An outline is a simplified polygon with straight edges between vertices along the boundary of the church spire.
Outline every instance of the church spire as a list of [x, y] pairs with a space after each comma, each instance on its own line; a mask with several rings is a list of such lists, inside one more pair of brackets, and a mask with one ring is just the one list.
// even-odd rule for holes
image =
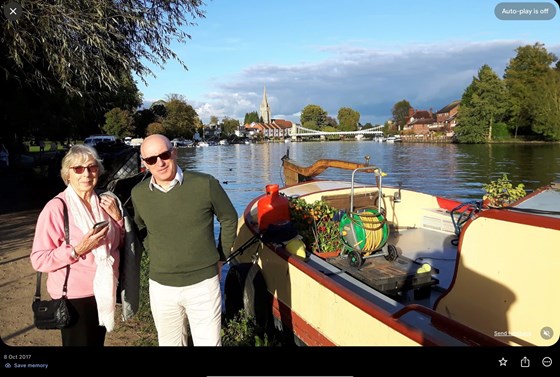
[[271, 122], [271, 116], [270, 107], [268, 103], [266, 92], [266, 85], [264, 85], [263, 99], [262, 100], [260, 107], [261, 117], [263, 121], [263, 123], [268, 124], [272, 123]]

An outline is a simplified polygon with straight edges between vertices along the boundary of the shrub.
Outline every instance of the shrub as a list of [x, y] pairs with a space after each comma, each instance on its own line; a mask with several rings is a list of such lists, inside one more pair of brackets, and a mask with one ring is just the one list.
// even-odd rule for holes
[[482, 189], [487, 193], [483, 196], [483, 200], [486, 201], [488, 206], [497, 207], [508, 205], [522, 198], [527, 194], [524, 188], [524, 184], [520, 183], [515, 188], [508, 178], [506, 174], [503, 174], [502, 178], [482, 185]]

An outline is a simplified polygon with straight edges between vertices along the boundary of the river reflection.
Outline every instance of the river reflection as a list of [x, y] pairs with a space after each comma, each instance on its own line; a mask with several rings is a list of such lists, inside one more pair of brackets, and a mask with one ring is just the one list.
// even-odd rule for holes
[[[248, 203], [257, 196], [263, 194], [265, 186], [270, 183], [283, 184], [281, 158], [289, 152], [289, 157], [304, 165], [309, 165], [321, 158], [346, 160], [363, 163], [365, 155], [371, 156], [370, 163], [378, 166], [388, 174], [384, 179], [384, 184], [395, 186], [401, 183], [403, 187], [462, 201], [480, 199], [483, 195], [482, 184], [501, 177], [505, 172], [514, 184], [523, 183], [528, 192], [555, 181], [560, 181], [560, 144], [504, 144], [482, 145], [383, 143], [368, 141], [343, 141], [337, 142], [312, 142], [248, 144], [179, 149], [178, 162], [182, 168], [209, 173], [221, 181], [240, 215]], [[328, 170], [321, 176], [331, 179], [350, 179], [351, 172]], [[355, 179], [362, 182], [366, 181], [362, 175]]]

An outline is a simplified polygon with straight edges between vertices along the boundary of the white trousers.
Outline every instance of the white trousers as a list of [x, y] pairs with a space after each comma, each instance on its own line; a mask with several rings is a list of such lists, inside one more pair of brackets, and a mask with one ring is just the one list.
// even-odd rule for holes
[[188, 334], [187, 326], [190, 327], [192, 339], [195, 346], [221, 346], [221, 295], [219, 278], [216, 276], [190, 286], [180, 287], [166, 286], [149, 279], [150, 306], [158, 334], [158, 341], [160, 346], [187, 346]]

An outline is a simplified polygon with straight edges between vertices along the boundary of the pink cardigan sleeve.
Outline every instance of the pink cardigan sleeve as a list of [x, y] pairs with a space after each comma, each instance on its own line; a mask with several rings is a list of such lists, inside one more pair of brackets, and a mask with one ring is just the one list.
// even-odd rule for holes
[[77, 262], [71, 256], [72, 247], [66, 244], [65, 239], [63, 204], [59, 199], [52, 199], [44, 207], [39, 216], [37, 221], [30, 260], [33, 267], [36, 271], [47, 272], [54, 271], [69, 264]]

